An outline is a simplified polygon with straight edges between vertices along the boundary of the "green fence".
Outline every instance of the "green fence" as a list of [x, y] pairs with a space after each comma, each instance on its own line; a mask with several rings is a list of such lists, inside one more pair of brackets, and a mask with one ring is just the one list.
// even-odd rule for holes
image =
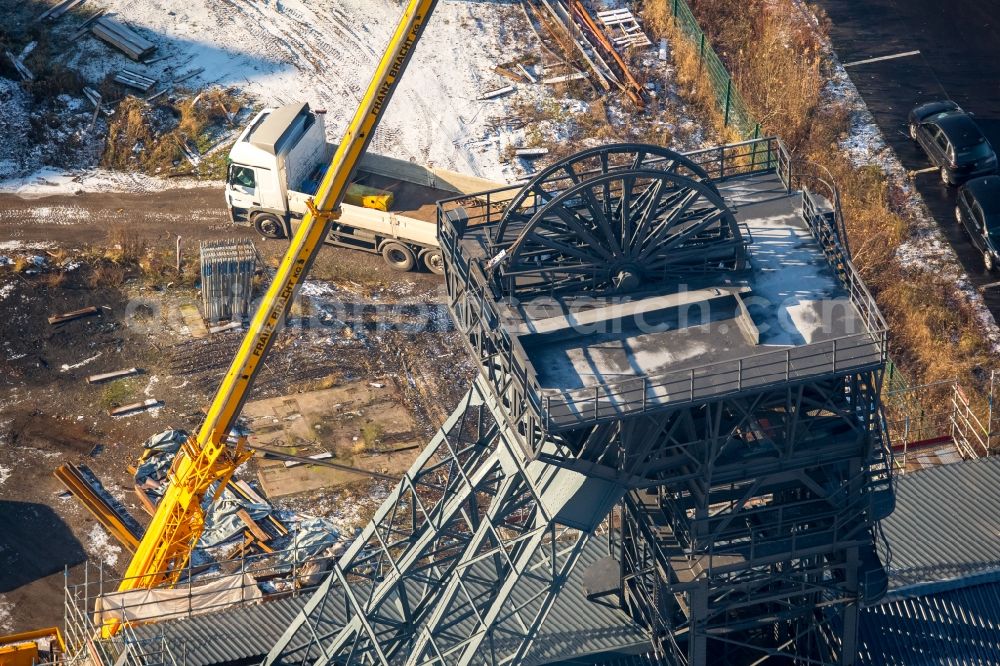
[[757, 138], [760, 134], [760, 125], [756, 122], [736, 88], [732, 78], [700, 27], [691, 9], [686, 0], [663, 0], [670, 3], [673, 18], [678, 29], [698, 51], [699, 67], [703, 69], [724, 119], [724, 125], [734, 127], [745, 138]]

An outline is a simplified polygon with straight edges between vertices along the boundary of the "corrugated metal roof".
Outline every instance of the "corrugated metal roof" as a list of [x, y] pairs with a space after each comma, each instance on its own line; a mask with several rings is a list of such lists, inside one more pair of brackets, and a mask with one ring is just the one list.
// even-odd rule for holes
[[[191, 666], [199, 666], [262, 658], [290, 624], [308, 599], [309, 594], [216, 613], [137, 627], [136, 634], [141, 638], [157, 637], [162, 633], [177, 660]], [[582, 576], [587, 567], [607, 553], [607, 542], [594, 538], [586, 547], [564, 588], [554, 604], [528, 657], [527, 663], [544, 664], [576, 657], [649, 646], [644, 633], [621, 612], [586, 600], [583, 594]], [[531, 588], [540, 584], [537, 580], [526, 577], [511, 601], [515, 604], [537, 591]], [[338, 614], [344, 612], [335, 603], [325, 607]]]
[[859, 664], [876, 666], [918, 666], [928, 664], [969, 665], [1000, 664], [1000, 586], [995, 575], [987, 574], [991, 581], [975, 585], [975, 578], [965, 579], [962, 585], [951, 585], [942, 591], [923, 593], [915, 588], [910, 588], [917, 594], [897, 596], [877, 605], [866, 608], [861, 613], [859, 632]]
[[659, 661], [652, 653], [642, 652], [634, 654], [627, 654], [619, 652], [605, 653], [588, 657], [568, 659], [547, 665], [550, 666], [660, 666], [663, 662]]
[[890, 589], [927, 582], [951, 579], [1000, 568], [1000, 479], [1000, 457], [991, 457], [927, 469], [897, 477], [896, 483], [897, 501], [895, 510], [882, 524], [891, 552]]

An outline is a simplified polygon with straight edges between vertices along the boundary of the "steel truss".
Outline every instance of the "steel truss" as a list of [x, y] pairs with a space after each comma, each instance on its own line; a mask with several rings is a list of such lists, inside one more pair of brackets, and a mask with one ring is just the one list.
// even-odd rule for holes
[[[798, 664], [853, 662], [858, 602], [879, 596], [887, 583], [874, 549], [874, 523], [892, 511], [892, 492], [879, 397], [884, 357], [877, 354], [801, 376], [784, 375], [749, 389], [742, 384], [717, 394], [697, 396], [692, 372], [690, 389], [673, 403], [647, 405], [644, 387], [633, 403], [615, 403], [595, 390], [589, 409], [552, 415], [517, 336], [506, 325], [511, 312], [538, 295], [605, 297], [634, 290], [637, 275], [644, 289], [669, 288], [672, 273], [716, 271], [729, 278], [742, 269], [746, 250], [740, 230], [704, 170], [682, 156], [653, 146], [620, 145], [587, 151], [545, 170], [519, 192], [498, 192], [438, 205], [450, 309], [480, 369], [472, 388], [268, 655], [266, 664], [517, 664], [529, 657], [539, 630], [590, 535], [617, 505], [611, 543], [621, 568], [621, 587], [600, 593], [645, 626], [661, 659], [679, 664], [755, 663], [772, 658]], [[817, 239], [839, 271], [853, 271], [833, 239]], [[504, 201], [502, 218], [494, 216], [493, 195]], [[851, 272], [852, 289], [864, 292]]]
[[852, 628], [859, 598], [876, 599], [884, 592], [887, 581], [874, 551], [873, 524], [893, 510], [891, 479], [878, 402], [879, 373], [870, 372], [716, 402], [666, 415], [675, 436], [659, 444], [680, 453], [688, 460], [652, 489], [633, 491], [624, 499], [616, 541], [623, 572], [623, 602], [635, 618], [650, 629], [659, 650], [680, 664], [743, 663], [780, 655], [795, 663], [851, 663], [855, 650], [852, 630], [835, 642], [828, 639], [830, 621]]
[[[573, 502], [571, 497], [560, 502], [542, 501], [547, 488], [564, 483], [566, 470], [526, 459], [504, 422], [504, 417], [480, 378], [356, 541], [351, 546], [267, 658], [267, 662], [330, 664], [413, 664], [470, 663], [489, 653], [488, 663], [516, 663], [529, 651], [538, 629], [592, 531], [622, 493], [607, 495], [603, 512], [580, 521], [561, 513]], [[536, 593], [511, 598], [519, 584], [529, 579], [541, 580]]]

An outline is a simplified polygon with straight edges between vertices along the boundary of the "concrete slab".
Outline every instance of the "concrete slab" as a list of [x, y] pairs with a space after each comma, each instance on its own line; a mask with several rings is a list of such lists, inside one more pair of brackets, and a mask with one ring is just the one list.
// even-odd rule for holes
[[[253, 432], [249, 439], [250, 444], [279, 449], [295, 455], [310, 456], [328, 452], [333, 462], [386, 474], [401, 475], [410, 465], [424, 442], [413, 416], [401, 399], [399, 388], [391, 378], [380, 378], [376, 383], [366, 378], [327, 389], [251, 402], [243, 409]], [[283, 461], [258, 458], [258, 479], [267, 496], [273, 498], [347, 484], [369, 478], [364, 474], [305, 464], [287, 468]]]

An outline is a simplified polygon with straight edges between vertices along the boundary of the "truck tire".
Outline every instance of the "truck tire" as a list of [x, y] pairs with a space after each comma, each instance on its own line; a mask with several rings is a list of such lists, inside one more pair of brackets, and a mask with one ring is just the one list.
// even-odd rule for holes
[[402, 272], [410, 271], [416, 266], [416, 259], [412, 250], [405, 245], [394, 241], [390, 241], [383, 244], [380, 251], [385, 262], [393, 269]]
[[444, 264], [442, 252], [438, 249], [433, 249], [425, 252], [422, 257], [422, 262], [425, 268], [432, 273], [438, 275], [443, 275], [444, 271]]
[[275, 215], [268, 213], [263, 213], [254, 216], [254, 227], [262, 236], [275, 239], [284, 237], [284, 226], [281, 220]]

